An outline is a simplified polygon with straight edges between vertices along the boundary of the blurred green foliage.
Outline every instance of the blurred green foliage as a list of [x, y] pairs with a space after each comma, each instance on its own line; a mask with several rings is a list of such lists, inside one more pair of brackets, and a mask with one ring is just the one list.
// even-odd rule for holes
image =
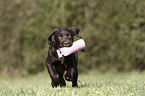
[[136, 70], [143, 71], [145, 68], [145, 10], [145, 0], [79, 0], [81, 1], [75, 0], [72, 1], [68, 0], [13, 0], [1, 0], [0, 3], [0, 74], [8, 74], [12, 75], [17, 74], [25, 75], [30, 74], [35, 74], [41, 72], [45, 70], [45, 66], [44, 62], [47, 55], [48, 47], [47, 38], [53, 29], [66, 26], [71, 26], [80, 28], [80, 33], [83, 37], [87, 45], [86, 49], [86, 53], [79, 52], [79, 71], [82, 72], [89, 70], [95, 69], [102, 72], [113, 71], [113, 72], [132, 71]]

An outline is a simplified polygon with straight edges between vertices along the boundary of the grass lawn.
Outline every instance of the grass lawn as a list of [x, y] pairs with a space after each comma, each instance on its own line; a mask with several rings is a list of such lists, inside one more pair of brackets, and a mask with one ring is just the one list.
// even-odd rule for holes
[[52, 88], [50, 84], [51, 81], [50, 80], [49, 75], [44, 74], [40, 74], [35, 76], [29, 76], [24, 78], [20, 77], [10, 78], [6, 77], [4, 78], [0, 77], [0, 96], [77, 96], [111, 96], [145, 96], [145, 73], [132, 73], [124, 74], [126, 73], [120, 74], [116, 74], [118, 73], [112, 74], [109, 73], [105, 74], [98, 74], [94, 72], [89, 72], [91, 73], [79, 75], [79, 82], [78, 80], [79, 87], [77, 88], [72, 88], [70, 82], [67, 82], [67, 86], [64, 88], [59, 88], [61, 87], [56, 88]]

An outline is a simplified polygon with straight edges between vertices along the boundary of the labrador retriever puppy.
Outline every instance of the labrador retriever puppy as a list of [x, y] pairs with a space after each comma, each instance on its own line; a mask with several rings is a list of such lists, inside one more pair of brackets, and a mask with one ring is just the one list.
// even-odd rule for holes
[[[58, 87], [56, 86], [64, 87], [66, 86], [66, 82], [64, 81], [66, 80], [72, 82], [72, 87], [78, 87], [77, 81], [78, 77], [78, 71], [77, 67], [78, 61], [78, 57], [77, 52], [70, 55], [64, 57], [63, 64], [61, 62], [63, 61], [59, 58], [58, 58], [56, 50], [63, 47], [71, 47], [73, 43], [74, 39], [74, 36], [76, 36], [80, 38], [82, 38], [79, 34], [79, 29], [75, 27], [60, 27], [62, 28], [55, 29], [53, 30], [48, 38], [48, 42], [50, 46], [49, 48], [48, 55], [45, 62], [47, 69], [51, 79], [51, 83], [52, 87]], [[54, 39], [52, 41], [52, 38], [54, 35]], [[64, 77], [66, 79], [64, 80]], [[64, 74], [65, 72], [65, 76]]]

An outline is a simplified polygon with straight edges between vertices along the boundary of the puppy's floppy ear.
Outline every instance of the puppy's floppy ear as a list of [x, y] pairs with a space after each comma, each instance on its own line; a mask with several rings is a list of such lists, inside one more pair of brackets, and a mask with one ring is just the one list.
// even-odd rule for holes
[[51, 45], [52, 41], [52, 37], [58, 30], [59, 29], [54, 29], [51, 33], [48, 38], [48, 44]]
[[83, 36], [79, 35], [79, 31], [80, 31], [78, 28], [74, 27], [69, 27], [69, 30], [72, 30], [75, 36], [76, 35], [78, 37], [83, 38], [81, 37]]

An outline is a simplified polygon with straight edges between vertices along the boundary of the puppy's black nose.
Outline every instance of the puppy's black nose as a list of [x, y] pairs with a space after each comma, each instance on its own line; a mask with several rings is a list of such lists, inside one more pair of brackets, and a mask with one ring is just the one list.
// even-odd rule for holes
[[62, 43], [65, 45], [63, 46], [70, 46], [70, 44], [71, 43], [67, 42]]

